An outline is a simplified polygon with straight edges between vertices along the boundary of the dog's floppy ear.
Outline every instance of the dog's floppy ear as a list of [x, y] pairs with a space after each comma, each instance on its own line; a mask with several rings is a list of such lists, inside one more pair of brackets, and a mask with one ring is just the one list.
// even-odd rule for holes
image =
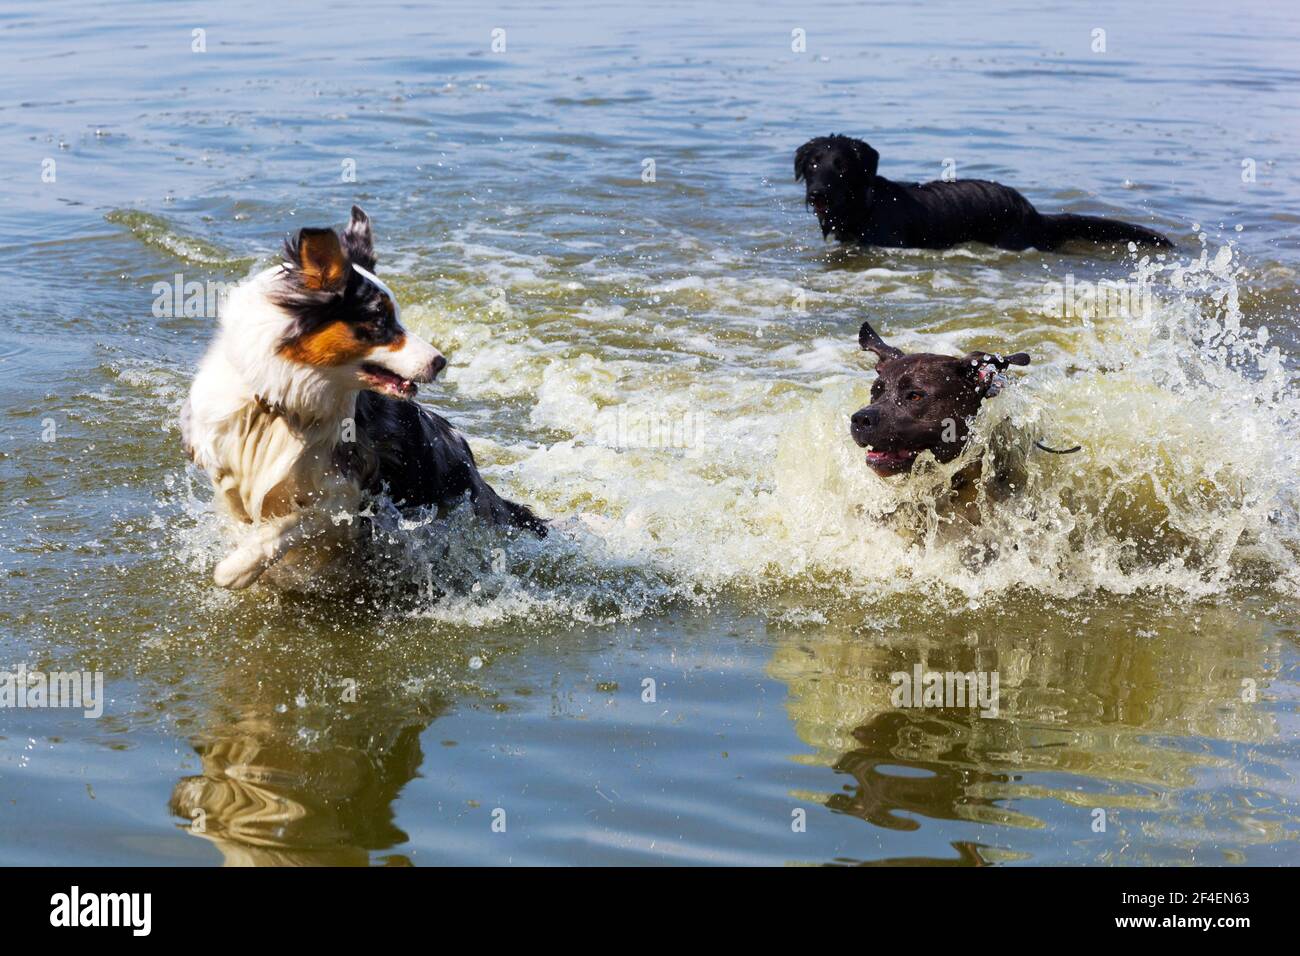
[[849, 139], [853, 152], [865, 177], [869, 181], [875, 177], [878, 169], [879, 153], [867, 143], [858, 139]]
[[977, 389], [983, 397], [992, 397], [998, 394], [1007, 383], [1006, 376], [1002, 374], [1010, 365], [1027, 366], [1031, 360], [1027, 353], [1021, 352], [1004, 356], [981, 352], [971, 352], [964, 359], [969, 375], [974, 379]]
[[349, 259], [363, 268], [373, 271], [376, 263], [370, 217], [358, 206], [354, 204], [351, 209], [351, 219], [342, 236], [342, 242]]
[[300, 272], [302, 284], [309, 289], [329, 292], [340, 291], [346, 287], [348, 276], [348, 262], [337, 233], [333, 229], [304, 228], [288, 244], [287, 251]]
[[884, 342], [866, 320], [860, 327], [858, 339], [861, 349], [867, 351], [872, 352], [878, 357], [878, 364], [901, 357], [904, 353], [899, 349]]
[[809, 160], [813, 152], [817, 147], [818, 139], [811, 139], [796, 150], [794, 158], [794, 165], [795, 181], [799, 183], [805, 176], [805, 170]]

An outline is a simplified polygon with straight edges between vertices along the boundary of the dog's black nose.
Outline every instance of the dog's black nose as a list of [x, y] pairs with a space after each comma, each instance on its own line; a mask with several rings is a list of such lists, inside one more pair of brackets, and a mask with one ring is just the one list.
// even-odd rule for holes
[[446, 367], [447, 361], [443, 355], [439, 354], [434, 359], [431, 366], [431, 377], [435, 379], [440, 372]]
[[877, 424], [879, 416], [879, 410], [869, 406], [860, 409], [851, 416], [851, 426], [856, 429], [869, 428], [873, 427]]

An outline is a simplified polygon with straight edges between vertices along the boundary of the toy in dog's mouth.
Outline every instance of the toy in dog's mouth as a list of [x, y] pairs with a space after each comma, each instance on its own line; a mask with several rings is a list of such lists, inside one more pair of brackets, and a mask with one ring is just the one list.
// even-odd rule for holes
[[414, 381], [404, 378], [381, 366], [370, 363], [364, 363], [359, 370], [362, 378], [370, 389], [396, 398], [407, 399], [413, 398], [417, 394], [418, 386]]
[[866, 452], [865, 462], [881, 476], [891, 475], [909, 470], [920, 451], [907, 449], [884, 450], [872, 449]]

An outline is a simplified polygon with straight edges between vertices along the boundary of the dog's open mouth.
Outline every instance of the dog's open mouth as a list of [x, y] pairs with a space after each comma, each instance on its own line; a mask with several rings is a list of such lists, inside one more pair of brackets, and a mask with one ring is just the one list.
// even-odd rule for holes
[[407, 399], [414, 397], [418, 389], [417, 384], [394, 373], [380, 366], [370, 363], [364, 363], [359, 370], [362, 378], [372, 390], [398, 398]]
[[866, 452], [865, 460], [867, 464], [879, 473], [895, 473], [908, 470], [919, 453], [917, 450], [901, 449], [888, 451], [872, 449]]

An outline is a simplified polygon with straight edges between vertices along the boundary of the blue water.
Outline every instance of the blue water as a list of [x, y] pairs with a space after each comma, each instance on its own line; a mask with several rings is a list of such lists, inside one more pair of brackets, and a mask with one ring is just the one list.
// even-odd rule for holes
[[[1296, 862], [1299, 541], [1297, 419], [1298, 13], [1277, 3], [1128, 5], [918, 5], [493, 5], [313, 4], [306, 12], [248, 4], [11, 5], [0, 14], [0, 504], [0, 668], [103, 671], [109, 700], [97, 721], [67, 710], [0, 709], [0, 860], [6, 863], [245, 864], [691, 863], [1216, 864]], [[546, 546], [504, 542], [458, 517], [401, 538], [378, 576], [438, 583], [441, 596], [333, 600], [215, 589], [210, 574], [224, 547], [205, 478], [186, 463], [174, 421], [213, 326], [211, 315], [158, 314], [156, 283], [238, 281], [301, 225], [340, 224], [357, 201], [375, 220], [382, 274], [402, 298], [404, 318], [451, 357], [447, 381], [421, 394], [467, 433], [493, 484], [561, 522]], [[1127, 279], [1141, 268], [1121, 252], [851, 251], [824, 244], [792, 175], [793, 149], [830, 130], [870, 139], [890, 178], [981, 177], [1017, 185], [1039, 208], [1121, 216], [1167, 232], [1180, 247], [1154, 274], [1155, 316], [1045, 317], [1042, 284]], [[1034, 357], [1000, 407], [1086, 449], [1070, 459], [1035, 458], [1029, 486], [964, 531], [923, 533], [940, 512], [916, 485], [886, 484], [866, 471], [844, 425], [873, 380], [855, 345], [863, 317], [907, 348], [1029, 350]], [[890, 675], [923, 668], [1000, 675], [1000, 714], [896, 707]], [[648, 411], [688, 428], [682, 444], [610, 446], [609, 427]]]

